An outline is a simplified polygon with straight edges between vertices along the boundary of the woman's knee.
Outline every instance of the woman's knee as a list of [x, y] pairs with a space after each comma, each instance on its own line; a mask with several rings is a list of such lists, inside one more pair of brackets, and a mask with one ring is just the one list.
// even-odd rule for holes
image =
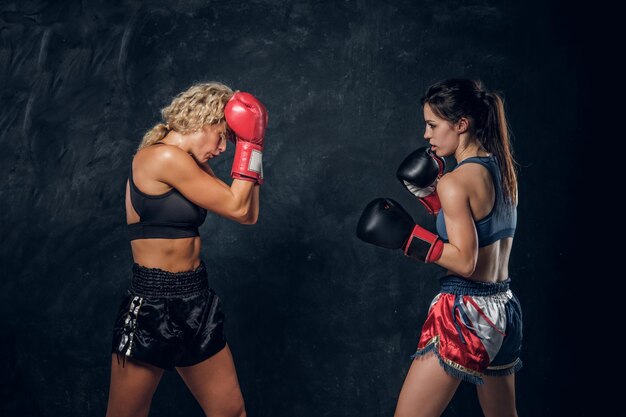
[[146, 404], [129, 406], [125, 406], [121, 404], [117, 404], [109, 403], [107, 408], [106, 417], [144, 417], [148, 415], [150, 408], [150, 401]]
[[240, 403], [241, 404], [231, 404], [230, 406], [222, 408], [221, 410], [217, 411], [217, 413], [215, 409], [208, 410], [204, 410], [205, 416], [210, 417], [246, 417], [247, 415], [244, 404]]

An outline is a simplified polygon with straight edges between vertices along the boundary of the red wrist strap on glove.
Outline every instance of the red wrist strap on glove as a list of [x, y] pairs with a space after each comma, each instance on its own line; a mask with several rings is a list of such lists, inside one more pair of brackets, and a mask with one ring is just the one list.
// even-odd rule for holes
[[237, 139], [235, 154], [231, 171], [231, 177], [233, 178], [251, 181], [261, 185], [263, 182], [262, 155], [263, 147], [259, 145]]
[[436, 189], [433, 193], [425, 197], [418, 197], [419, 201], [425, 206], [429, 213], [433, 215], [437, 215], [441, 209], [441, 205]]
[[435, 234], [418, 225], [415, 225], [404, 248], [405, 255], [421, 261], [423, 262], [430, 263], [437, 261], [441, 256], [443, 251], [443, 242], [438, 235]]

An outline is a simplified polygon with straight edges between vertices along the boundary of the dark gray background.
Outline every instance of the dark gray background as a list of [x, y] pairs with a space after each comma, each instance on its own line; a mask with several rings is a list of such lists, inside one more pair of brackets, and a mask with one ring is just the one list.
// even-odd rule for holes
[[[0, 208], [2, 224], [0, 299], [0, 413], [4, 416], [104, 416], [109, 381], [111, 325], [133, 261], [125, 231], [123, 191], [133, 153], [144, 131], [158, 121], [159, 111], [176, 93], [199, 81], [218, 80], [259, 97], [269, 109], [260, 218], [256, 226], [241, 226], [210, 214], [201, 230], [211, 284], [225, 301], [228, 334], [249, 416], [391, 416], [428, 307], [444, 271], [437, 266], [419, 264], [397, 253], [364, 244], [354, 236], [360, 210], [375, 196], [396, 198], [420, 223], [433, 228], [433, 221], [393, 176], [404, 155], [424, 144], [420, 97], [430, 83], [452, 76], [477, 77], [504, 94], [520, 172], [519, 223], [509, 271], [524, 310], [524, 368], [517, 376], [518, 410], [526, 416], [587, 415], [578, 378], [584, 370], [572, 351], [570, 315], [562, 288], [576, 282], [572, 262], [580, 251], [570, 231], [576, 208], [573, 180], [581, 175], [574, 162], [582, 154], [575, 145], [584, 143], [590, 87], [583, 54], [590, 45], [585, 13], [554, 1], [285, 1], [221, 2], [199, 0], [59, 2], [35, 1], [0, 2], [0, 64], [2, 91], [0, 122]], [[155, 395], [151, 416], [201, 416], [202, 412], [176, 373], [166, 373]], [[463, 384], [444, 416], [480, 416], [474, 388]], [[218, 175], [228, 181], [233, 148], [212, 163]]]

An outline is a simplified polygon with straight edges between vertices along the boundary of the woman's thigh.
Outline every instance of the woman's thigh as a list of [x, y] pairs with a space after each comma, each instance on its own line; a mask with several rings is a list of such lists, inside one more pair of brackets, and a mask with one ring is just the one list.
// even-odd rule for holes
[[112, 354], [111, 375], [109, 394], [106, 417], [120, 417], [129, 416], [138, 417], [147, 416], [153, 395], [165, 370], [151, 365], [129, 360], [124, 363], [119, 362], [116, 354]]
[[406, 417], [439, 416], [443, 412], [455, 393], [461, 381], [446, 373], [440, 364], [438, 359], [432, 352], [413, 360], [399, 396], [395, 417]]
[[515, 395], [515, 373], [507, 376], [483, 376], [484, 385], [477, 385], [477, 392], [480, 404], [484, 414], [487, 417], [498, 416], [506, 417], [504, 416], [517, 417]]
[[245, 410], [243, 398], [239, 385], [232, 355], [227, 344], [226, 347], [208, 359], [195, 365], [186, 367], [176, 367], [177, 371], [197, 400], [207, 416], [245, 416]]

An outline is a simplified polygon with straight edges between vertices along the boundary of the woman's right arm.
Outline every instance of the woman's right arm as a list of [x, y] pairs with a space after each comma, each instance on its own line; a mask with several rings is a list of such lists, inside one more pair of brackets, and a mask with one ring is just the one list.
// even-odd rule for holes
[[441, 256], [435, 263], [454, 272], [464, 277], [469, 277], [474, 273], [477, 263], [479, 247], [477, 233], [474, 222], [467, 190], [468, 186], [457, 171], [443, 176], [439, 182], [437, 189], [444, 215], [446, 228], [448, 235], [448, 243], [444, 244]]
[[257, 222], [259, 213], [259, 201], [260, 187], [258, 184], [254, 186], [252, 193], [251, 211], [250, 209], [249, 216], [245, 224], [254, 224]]
[[[254, 224], [257, 222], [259, 213], [259, 203], [260, 185], [256, 184], [252, 192], [252, 198], [251, 209], [249, 215], [247, 219], [240, 223], [247, 224]], [[200, 164], [200, 168], [211, 176], [217, 179], [219, 183], [226, 187], [230, 187], [216, 176], [206, 161], [204, 164]]]
[[254, 224], [258, 217], [258, 187], [251, 181], [237, 179], [229, 186], [218, 178], [211, 175], [199, 167], [193, 158], [185, 152], [175, 147], [166, 147], [159, 155], [157, 164], [159, 167], [156, 179], [175, 188], [188, 199], [197, 205], [224, 217], [245, 224]]

